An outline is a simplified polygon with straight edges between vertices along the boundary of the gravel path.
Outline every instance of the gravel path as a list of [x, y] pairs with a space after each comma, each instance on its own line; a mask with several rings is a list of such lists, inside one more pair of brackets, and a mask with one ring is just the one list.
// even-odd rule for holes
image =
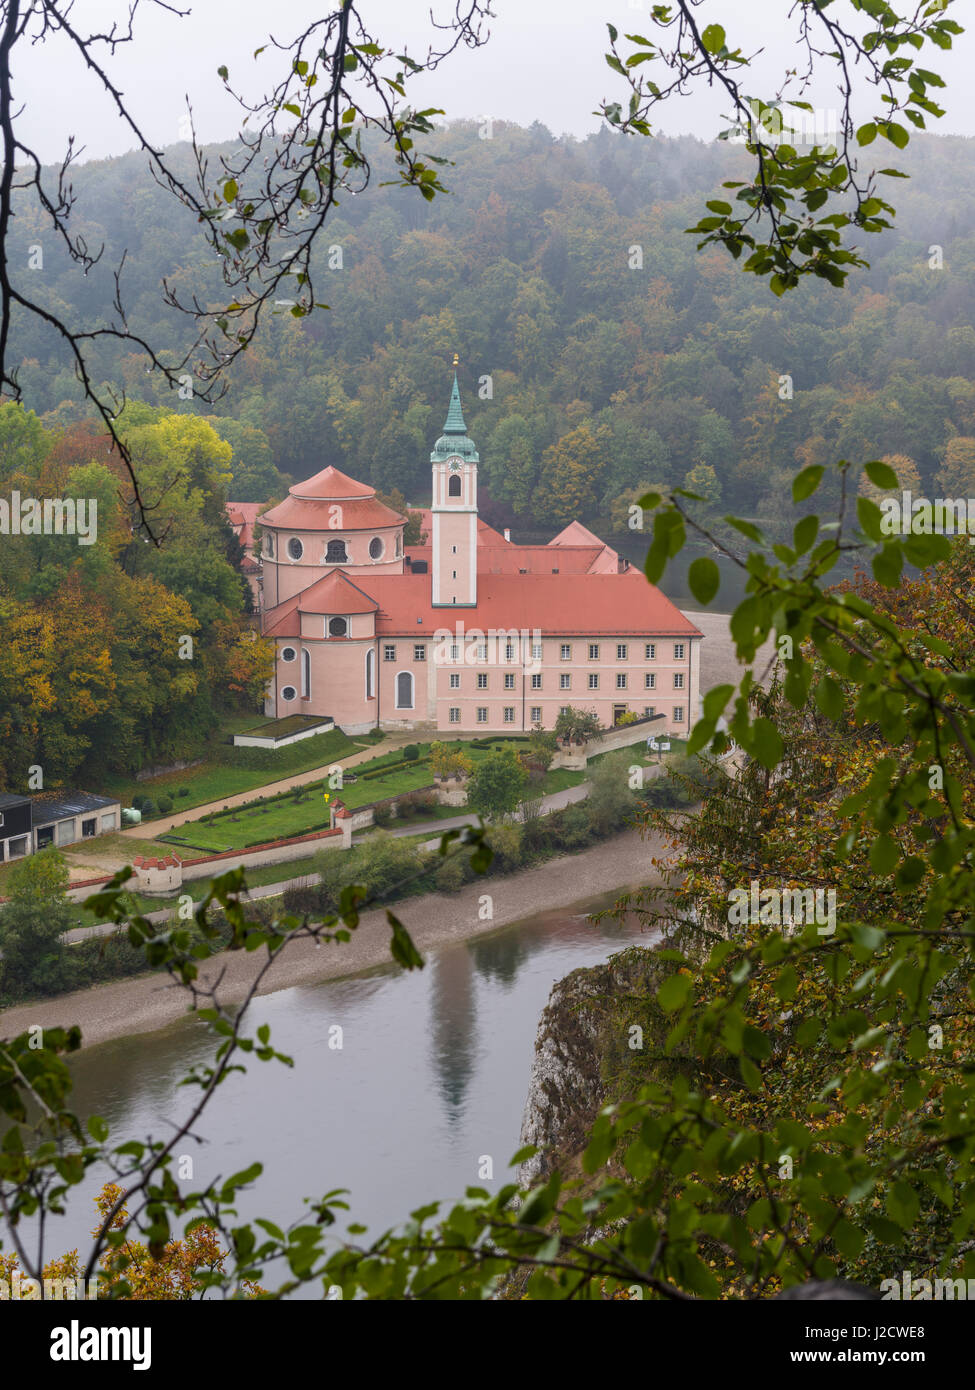
[[[548, 909], [563, 907], [603, 894], [656, 881], [650, 859], [666, 855], [665, 841], [631, 831], [580, 853], [562, 857], [517, 874], [475, 882], [454, 895], [434, 894], [406, 900], [394, 908], [422, 953], [488, 932]], [[81, 1025], [86, 1047], [114, 1037], [152, 1031], [170, 1023], [186, 1013], [188, 996], [161, 975], [148, 975], [100, 985], [52, 1000], [20, 1005], [0, 1013], [0, 1038], [8, 1038], [32, 1026]], [[264, 982], [262, 993], [345, 976], [388, 962], [390, 929], [382, 909], [364, 913], [349, 943], [317, 948], [307, 941], [288, 946], [276, 960]], [[200, 974], [211, 980], [224, 971], [220, 997], [227, 1003], [241, 1000], [261, 964], [251, 953], [225, 952], [206, 964]], [[494, 916], [487, 922], [481, 918], [482, 896], [491, 895]]]

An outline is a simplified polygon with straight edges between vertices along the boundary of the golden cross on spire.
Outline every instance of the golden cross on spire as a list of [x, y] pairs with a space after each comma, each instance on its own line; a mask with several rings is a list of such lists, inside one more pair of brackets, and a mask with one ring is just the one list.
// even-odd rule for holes
[[459, 363], [459, 358], [457, 353], [455, 352], [453, 356], [453, 365], [455, 369]]

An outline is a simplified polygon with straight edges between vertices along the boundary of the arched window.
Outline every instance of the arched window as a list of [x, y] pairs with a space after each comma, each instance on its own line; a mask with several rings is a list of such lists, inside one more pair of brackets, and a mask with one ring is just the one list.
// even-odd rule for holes
[[310, 654], [308, 649], [302, 649], [301, 660], [301, 690], [302, 698], [306, 699], [310, 698]]
[[384, 550], [384, 543], [380, 537], [373, 537], [369, 544], [369, 554], [371, 559], [378, 560], [383, 556]]
[[343, 637], [347, 636], [348, 630], [348, 625], [347, 620], [343, 617], [334, 617], [329, 619], [328, 628], [329, 637]]
[[371, 648], [366, 651], [365, 678], [365, 693], [367, 700], [375, 697], [375, 650]]
[[396, 683], [396, 709], [414, 709], [414, 685], [412, 672], [402, 671], [397, 674]]
[[333, 539], [328, 542], [325, 560], [326, 563], [347, 563], [348, 559], [345, 541], [340, 539]]
[[300, 560], [303, 555], [303, 544], [299, 539], [294, 537], [289, 539], [288, 544], [288, 553], [290, 558], [296, 561]]
[[271, 532], [267, 532], [265, 536], [266, 548], [266, 553], [273, 558], [274, 552], [274, 534]]
[[398, 533], [396, 539], [395, 555], [398, 559], [402, 554], [402, 533]]
[[449, 476], [448, 483], [448, 497], [460, 497], [462, 494], [462, 481], [459, 473], [453, 473]]

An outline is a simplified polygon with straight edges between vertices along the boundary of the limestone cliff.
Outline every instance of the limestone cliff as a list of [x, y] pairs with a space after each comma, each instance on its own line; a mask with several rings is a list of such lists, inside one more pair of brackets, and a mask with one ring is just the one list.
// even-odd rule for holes
[[539, 1024], [520, 1142], [539, 1146], [540, 1152], [522, 1165], [521, 1178], [528, 1185], [544, 1180], [555, 1166], [566, 1172], [585, 1145], [586, 1135], [601, 1106], [627, 1088], [627, 1072], [634, 1059], [627, 1046], [628, 1027], [632, 1022], [646, 1028], [648, 1010], [657, 1013], [653, 1000], [661, 965], [651, 949], [633, 946], [601, 965], [576, 970], [555, 984]]

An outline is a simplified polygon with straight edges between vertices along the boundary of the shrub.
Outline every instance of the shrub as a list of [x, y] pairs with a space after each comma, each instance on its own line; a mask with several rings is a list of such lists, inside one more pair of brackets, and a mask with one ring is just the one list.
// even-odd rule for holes
[[405, 761], [413, 761], [419, 758], [419, 747], [413, 743], [405, 747], [402, 751], [402, 756]]
[[435, 792], [428, 790], [420, 790], [411, 794], [411, 799], [418, 813], [430, 813], [438, 808], [439, 802]]
[[585, 847], [592, 842], [592, 832], [589, 815], [582, 804], [576, 803], [567, 807], [552, 818], [557, 822], [551, 827], [557, 843], [564, 849], [571, 850]]
[[149, 798], [144, 798], [140, 808], [144, 819], [150, 818], [156, 814], [156, 807], [153, 801]]
[[186, 797], [190, 795], [190, 789], [184, 786], [179, 788], [177, 792], [177, 796], [181, 798]]
[[407, 820], [412, 818], [417, 810], [411, 795], [407, 794], [399, 797], [396, 801], [396, 814], [399, 819]]
[[433, 878], [436, 890], [442, 892], [455, 892], [460, 890], [474, 875], [470, 867], [469, 856], [465, 854], [446, 858], [435, 871]]
[[158, 809], [160, 813], [165, 815], [172, 811], [174, 803], [172, 798], [167, 795], [162, 795], [158, 801]]
[[503, 873], [511, 872], [521, 866], [524, 860], [522, 828], [518, 823], [493, 826], [487, 831], [486, 840], [495, 855], [490, 866], [493, 871]]
[[131, 805], [134, 809], [141, 810], [147, 798], [144, 794], [138, 792], [132, 799]]
[[392, 818], [392, 808], [389, 802], [377, 804], [373, 809], [373, 821], [375, 825], [383, 827], [387, 826], [390, 822]]

